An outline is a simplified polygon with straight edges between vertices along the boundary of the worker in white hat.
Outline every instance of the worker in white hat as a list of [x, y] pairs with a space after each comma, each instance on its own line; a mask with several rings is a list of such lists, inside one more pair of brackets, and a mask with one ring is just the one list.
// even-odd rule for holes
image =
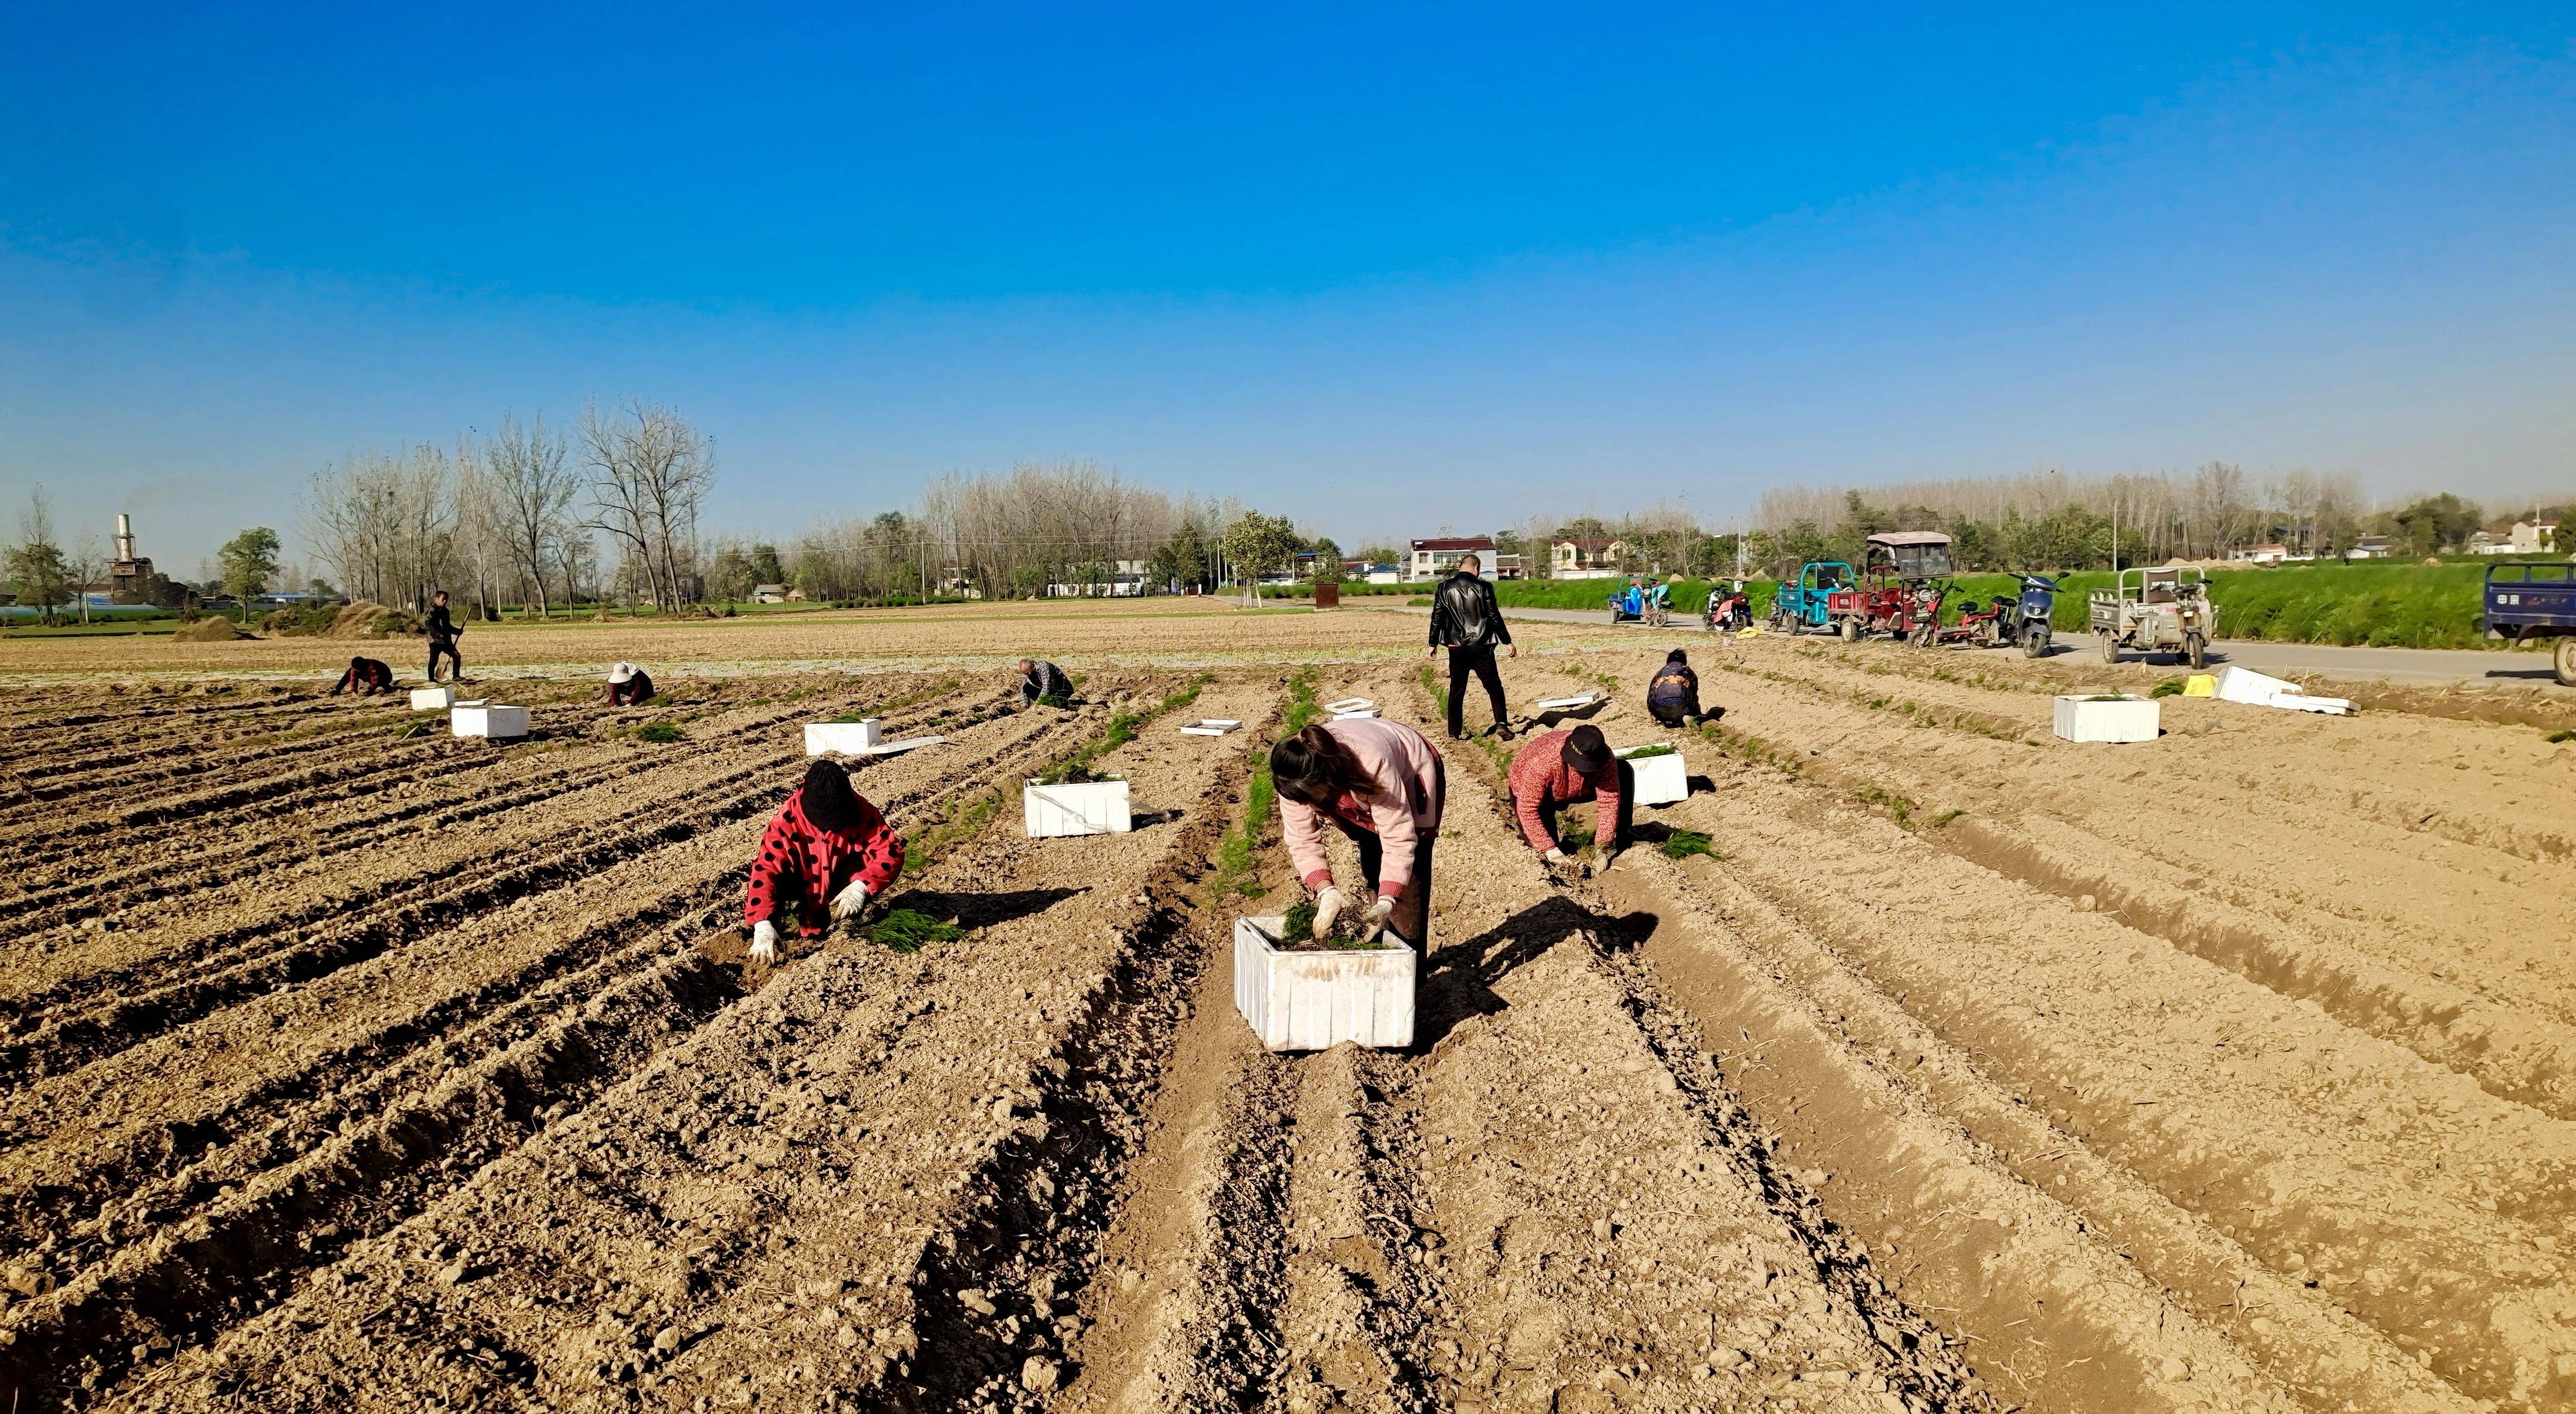
[[607, 674], [606, 702], [612, 706], [626, 706], [641, 705], [655, 695], [655, 686], [648, 674], [631, 662], [620, 661], [613, 664]]

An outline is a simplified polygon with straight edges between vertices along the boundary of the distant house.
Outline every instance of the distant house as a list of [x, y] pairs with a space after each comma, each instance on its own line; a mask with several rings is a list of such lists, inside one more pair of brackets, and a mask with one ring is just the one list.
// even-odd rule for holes
[[2276, 565], [2284, 562], [2291, 556], [2287, 546], [2279, 543], [2266, 543], [2238, 549], [2231, 557], [2238, 561], [2260, 565]]
[[1605, 538], [1570, 538], [1551, 541], [1551, 575], [1557, 579], [1591, 579], [1615, 577], [1619, 572], [1617, 565], [1628, 549], [1623, 541]]
[[2359, 560], [2389, 558], [2397, 553], [2397, 546], [2391, 537], [2378, 535], [2359, 536], [2344, 557], [2349, 560]]
[[2468, 553], [2480, 555], [2501, 555], [2514, 553], [2513, 537], [2509, 531], [2496, 531], [2482, 529], [2471, 534], [2465, 547]]
[[1495, 569], [1494, 578], [1517, 580], [1529, 578], [1529, 557], [1523, 555], [1498, 552], [1492, 557]]
[[1420, 539], [1409, 540], [1410, 556], [1405, 568], [1405, 579], [1416, 581], [1440, 579], [1453, 572], [1459, 559], [1470, 553], [1480, 556], [1482, 569], [1490, 576], [1494, 568], [1495, 545], [1490, 536]]
[[761, 604], [781, 604], [790, 602], [790, 592], [788, 587], [782, 584], [760, 584], [754, 586], [752, 592], [753, 602]]
[[1373, 562], [1362, 567], [1359, 577], [1369, 584], [1396, 584], [1402, 582], [1402, 573], [1399, 564], [1388, 562]]
[[1100, 568], [1107, 573], [1100, 578], [1071, 582], [1050, 582], [1047, 591], [1049, 597], [1138, 597], [1145, 592], [1145, 560], [1123, 559], [1105, 562]]
[[2511, 553], [2532, 554], [2553, 552], [2559, 548], [2556, 543], [2559, 522], [2555, 517], [2535, 520], [2514, 522], [2511, 531]]

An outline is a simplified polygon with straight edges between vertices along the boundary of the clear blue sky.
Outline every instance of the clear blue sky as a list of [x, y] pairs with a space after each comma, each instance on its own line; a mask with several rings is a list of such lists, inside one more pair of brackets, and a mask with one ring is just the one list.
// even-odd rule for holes
[[722, 528], [790, 534], [816, 518], [908, 505], [924, 475], [1082, 456], [1167, 488], [1230, 492], [1350, 542], [1676, 499], [1719, 521], [1773, 483], [2030, 470], [2182, 468], [2209, 459], [2358, 471], [2375, 491], [2454, 487], [2496, 499], [2576, 485], [2576, 17], [2566, 5], [2222, 5], [1957, 7], [1179, 7], [1084, 13], [1060, 7], [148, 6], [13, 0], [0, 27], [0, 518], [41, 481], [82, 529], [130, 508], [163, 564], [182, 574], [241, 524], [295, 530], [303, 478], [351, 450], [451, 439], [512, 409], [568, 420], [588, 396], [675, 404], [719, 439]]

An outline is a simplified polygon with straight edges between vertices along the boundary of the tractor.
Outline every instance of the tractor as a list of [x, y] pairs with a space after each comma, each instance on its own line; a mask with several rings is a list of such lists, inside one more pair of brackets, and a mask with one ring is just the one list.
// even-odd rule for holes
[[1844, 561], [1820, 561], [1805, 563], [1794, 578], [1778, 586], [1768, 624], [1773, 629], [1795, 635], [1812, 629], [1831, 631], [1830, 599], [1848, 591], [1853, 581], [1853, 568]]
[[1941, 605], [1949, 590], [1951, 537], [1937, 531], [1882, 532], [1868, 537], [1863, 568], [1854, 585], [1832, 596], [1828, 617], [1848, 643], [1879, 632], [1925, 644], [1933, 643]]

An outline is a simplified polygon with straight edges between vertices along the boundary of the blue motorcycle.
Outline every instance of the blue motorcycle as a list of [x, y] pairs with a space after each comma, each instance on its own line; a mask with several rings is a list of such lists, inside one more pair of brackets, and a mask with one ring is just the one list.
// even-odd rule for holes
[[2018, 598], [2009, 605], [1997, 605], [2003, 612], [1998, 637], [2002, 642], [2018, 642], [2027, 658], [2045, 657], [2050, 650], [2051, 618], [2058, 585], [2052, 578], [2018, 573], [2014, 576], [2022, 586]]

